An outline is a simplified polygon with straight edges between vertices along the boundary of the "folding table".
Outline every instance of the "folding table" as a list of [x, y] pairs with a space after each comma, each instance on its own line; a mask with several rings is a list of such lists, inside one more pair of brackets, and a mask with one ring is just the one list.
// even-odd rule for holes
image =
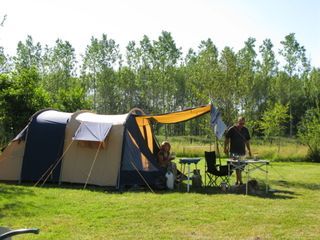
[[269, 161], [267, 160], [255, 160], [251, 159], [245, 160], [239, 160], [229, 159], [227, 160], [228, 168], [228, 178], [230, 178], [231, 169], [232, 170], [242, 170], [245, 172], [247, 181], [246, 184], [246, 194], [248, 194], [248, 184], [250, 177], [250, 173], [255, 172], [253, 171], [259, 170], [265, 173], [266, 183], [266, 194], [268, 191], [268, 169]]
[[[187, 181], [188, 179], [187, 184], [187, 192], [189, 192], [190, 186], [190, 164], [195, 164], [195, 169], [197, 169], [197, 164], [200, 160], [202, 158], [198, 157], [195, 157], [197, 158], [180, 158], [179, 164], [180, 162], [181, 166], [181, 171], [184, 175], [185, 166], [187, 163], [188, 167], [188, 173], [187, 177], [188, 175]], [[182, 169], [182, 164], [183, 166], [183, 172]]]

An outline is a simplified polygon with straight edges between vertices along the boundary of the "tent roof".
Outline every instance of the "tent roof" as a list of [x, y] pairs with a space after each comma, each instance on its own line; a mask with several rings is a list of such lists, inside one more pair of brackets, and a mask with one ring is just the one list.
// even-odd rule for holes
[[58, 123], [65, 124], [68, 120], [71, 117], [72, 113], [60, 112], [61, 111], [51, 110], [47, 110], [42, 112], [36, 117], [37, 121], [37, 122]]
[[82, 113], [77, 116], [76, 119], [77, 120], [81, 122], [85, 122], [104, 123], [110, 123], [114, 125], [123, 125], [126, 121], [128, 114], [114, 115], [101, 115], [93, 113], [87, 112], [83, 113]]
[[208, 105], [195, 108], [192, 108], [181, 111], [163, 114], [157, 115], [151, 115], [137, 116], [136, 119], [141, 121], [137, 121], [139, 122], [145, 122], [142, 120], [146, 119], [151, 120], [151, 119], [159, 123], [167, 124], [183, 122], [200, 116], [211, 111], [211, 104]]

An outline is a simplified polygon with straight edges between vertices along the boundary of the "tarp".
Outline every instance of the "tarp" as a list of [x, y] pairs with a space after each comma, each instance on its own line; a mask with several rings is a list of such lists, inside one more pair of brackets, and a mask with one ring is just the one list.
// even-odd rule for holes
[[164, 114], [156, 115], [149, 115], [135, 117], [140, 127], [142, 125], [140, 124], [147, 125], [150, 123], [147, 121], [142, 121], [145, 120], [151, 120], [151, 119], [159, 123], [168, 124], [177, 123], [189, 120], [200, 116], [207, 113], [211, 111], [211, 105], [207, 105], [205, 106], [198, 107], [196, 108], [188, 109], [181, 111]]
[[211, 118], [211, 125], [215, 134], [219, 140], [220, 139], [222, 138], [224, 133], [227, 128], [227, 127], [223, 121], [221, 115], [220, 111], [214, 106], [212, 106], [210, 114]]

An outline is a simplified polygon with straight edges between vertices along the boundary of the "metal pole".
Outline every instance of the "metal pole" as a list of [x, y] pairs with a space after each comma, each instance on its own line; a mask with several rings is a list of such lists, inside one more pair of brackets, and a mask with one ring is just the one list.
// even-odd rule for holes
[[187, 188], [187, 192], [189, 192], [190, 187], [189, 183], [190, 177], [190, 164], [188, 164], [188, 179]]

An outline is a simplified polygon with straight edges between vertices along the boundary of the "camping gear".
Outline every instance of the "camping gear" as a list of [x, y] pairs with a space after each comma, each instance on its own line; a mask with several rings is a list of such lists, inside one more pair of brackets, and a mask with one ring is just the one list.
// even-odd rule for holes
[[227, 191], [227, 187], [228, 187], [227, 183], [223, 181], [224, 182], [221, 182], [220, 186], [222, 191], [225, 192]]
[[42, 185], [46, 182], [61, 183], [73, 183], [87, 185], [87, 184], [120, 188], [120, 186], [146, 185], [147, 182], [152, 188], [166, 172], [159, 168], [156, 157], [159, 150], [159, 145], [153, 133], [152, 123], [170, 124], [189, 120], [210, 112], [211, 104], [181, 111], [157, 115], [147, 115], [141, 110], [137, 108], [132, 109], [129, 113], [116, 115], [102, 115], [86, 111], [80, 111], [73, 113], [65, 113], [50, 109], [41, 110], [32, 116], [28, 124], [11, 142], [0, 155], [0, 180], [23, 182], [27, 181]]
[[[206, 163], [205, 172], [207, 178], [208, 176], [209, 180], [208, 185], [206, 183], [206, 177], [205, 179], [205, 184], [206, 186], [219, 186], [218, 179], [220, 179], [222, 181], [227, 183], [228, 186], [229, 184], [228, 169], [228, 165], [221, 165], [216, 163], [216, 155], [215, 151], [209, 151], [211, 152], [205, 151], [205, 157]], [[232, 172], [232, 170], [230, 173], [231, 176]]]
[[[254, 160], [250, 159], [244, 160], [238, 160], [228, 159], [227, 162], [229, 166], [228, 169], [232, 169], [235, 170], [239, 169], [244, 170], [245, 176], [247, 181], [245, 185], [246, 185], [246, 194], [248, 194], [248, 190], [249, 188], [248, 183], [249, 183], [252, 176], [252, 173], [258, 170], [264, 173], [265, 175], [266, 186], [265, 191], [266, 195], [268, 192], [268, 187], [269, 183], [268, 176], [268, 171], [269, 161], [267, 160]], [[252, 182], [257, 185], [254, 181]]]
[[[197, 169], [197, 165], [201, 158], [197, 157], [195, 158], [181, 158], [179, 161], [180, 165], [181, 163], [181, 168], [183, 175], [185, 171], [185, 166], [187, 163], [188, 167], [187, 184], [187, 192], [189, 192], [190, 188], [190, 164], [195, 164], [195, 169]], [[182, 171], [182, 167], [183, 165], [183, 169]]]
[[200, 188], [202, 185], [202, 178], [200, 173], [200, 169], [194, 169], [193, 171], [193, 175], [191, 179], [192, 179], [192, 187], [195, 188]]
[[166, 176], [165, 174], [166, 180], [166, 185], [168, 189], [172, 190], [174, 189], [174, 185], [175, 179], [174, 175], [171, 171], [167, 171]]

